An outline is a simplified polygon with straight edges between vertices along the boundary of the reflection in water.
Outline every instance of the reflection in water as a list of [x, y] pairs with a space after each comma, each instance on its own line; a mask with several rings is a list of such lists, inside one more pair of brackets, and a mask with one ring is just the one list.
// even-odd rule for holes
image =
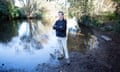
[[97, 37], [93, 35], [91, 35], [91, 38], [90, 38], [88, 43], [89, 47], [89, 49], [96, 48], [98, 48], [99, 43]]
[[[24, 21], [20, 23], [19, 28], [15, 26], [16, 32], [18, 31], [19, 32], [15, 35], [11, 35], [13, 36], [9, 43], [5, 43], [7, 44], [0, 43], [0, 65], [5, 64], [6, 68], [24, 68], [28, 70], [29, 70], [33, 69], [36, 65], [44, 63], [47, 63], [53, 65], [59, 64], [59, 63], [56, 57], [57, 55], [56, 51], [58, 48], [58, 44], [56, 38], [55, 33], [52, 29], [52, 26], [50, 25], [45, 25], [40, 22], [42, 21], [32, 21], [28, 20], [30, 21]], [[87, 36], [86, 32], [87, 33], [90, 33], [89, 30], [87, 32], [86, 29], [82, 28], [81, 29], [82, 30], [81, 33], [77, 33], [80, 31], [80, 27], [79, 29], [78, 26], [74, 19], [72, 20], [68, 20], [68, 26], [68, 30], [70, 30], [70, 32], [68, 34], [68, 47], [70, 51], [76, 51], [85, 52], [88, 48], [89, 45], [89, 48], [96, 48], [96, 46], [97, 38], [93, 36], [91, 37]], [[13, 27], [12, 27], [13, 29], [15, 28]], [[6, 33], [8, 33], [7, 31]], [[4, 38], [6, 38], [5, 36]], [[9, 28], [8, 29], [9, 31]], [[17, 28], [19, 29], [16, 29]]]
[[0, 22], [0, 42], [5, 42], [3, 43], [9, 42], [12, 38], [13, 36], [17, 35], [17, 31], [18, 25], [20, 22], [16, 23], [18, 21], [4, 21]]
[[[55, 59], [52, 59], [50, 55], [51, 54], [53, 54], [57, 44], [54, 32], [51, 31], [49, 26], [50, 25], [46, 26], [39, 21], [34, 22], [34, 21], [30, 23], [29, 22], [23, 21], [20, 26], [18, 30], [18, 35], [14, 36], [11, 40], [11, 41], [5, 44], [1, 43], [0, 44], [0, 65], [4, 63], [6, 66], [6, 68], [13, 68], [11, 67], [20, 68], [24, 68], [28, 70], [32, 69], [34, 67], [38, 64], [45, 63], [49, 63], [54, 64], [58, 63], [59, 62]], [[32, 25], [32, 28], [30, 28], [30, 24]], [[32, 33], [32, 37], [31, 35], [30, 33]], [[51, 62], [52, 60], [52, 63]]]
[[[30, 24], [27, 22], [22, 22], [18, 31], [18, 36], [17, 36], [19, 40], [18, 45], [19, 47], [19, 45], [23, 45], [24, 48], [22, 48], [30, 52], [32, 51], [32, 48], [38, 49], [42, 48], [42, 47], [41, 43], [36, 41], [32, 38], [30, 28]], [[18, 47], [17, 50], [18, 51], [19, 51]]]
[[[68, 37], [68, 47], [70, 51], [78, 51], [82, 53], [85, 53], [87, 50], [95, 48], [98, 48], [99, 44], [97, 37], [94, 35], [91, 29], [82, 25], [80, 25], [80, 29], [79, 30], [81, 31], [77, 32], [75, 31], [77, 30], [73, 30], [74, 32], [74, 34], [70, 32], [71, 33], [67, 33], [69, 34]], [[74, 23], [72, 22], [71, 22], [69, 23]]]
[[28, 27], [30, 27], [28, 22], [23, 22], [20, 27], [18, 31], [18, 36], [21, 38], [25, 36], [27, 37], [30, 36], [30, 28]]

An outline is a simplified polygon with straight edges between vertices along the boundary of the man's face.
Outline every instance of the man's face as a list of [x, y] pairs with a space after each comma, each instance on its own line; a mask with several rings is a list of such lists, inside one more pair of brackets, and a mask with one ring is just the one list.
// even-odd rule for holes
[[58, 16], [60, 20], [63, 20], [64, 19], [64, 15], [62, 13], [58, 13]]

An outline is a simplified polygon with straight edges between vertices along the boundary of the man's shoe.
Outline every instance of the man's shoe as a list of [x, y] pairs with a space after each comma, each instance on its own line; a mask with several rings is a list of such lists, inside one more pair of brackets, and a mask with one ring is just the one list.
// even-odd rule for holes
[[70, 59], [67, 59], [66, 61], [67, 65], [70, 65]]
[[60, 60], [64, 59], [64, 55], [60, 55], [58, 58], [58, 60]]

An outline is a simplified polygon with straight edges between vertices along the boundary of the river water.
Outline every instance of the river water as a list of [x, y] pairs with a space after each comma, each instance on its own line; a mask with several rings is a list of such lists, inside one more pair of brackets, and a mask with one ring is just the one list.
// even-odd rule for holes
[[[17, 69], [23, 69], [27, 71], [30, 70], [28, 71], [34, 70], [35, 67], [39, 64], [48, 63], [46, 64], [54, 65], [58, 65], [59, 63], [60, 62], [56, 59], [56, 55], [55, 50], [58, 49], [58, 45], [57, 40], [55, 35], [55, 31], [52, 29], [52, 25], [46, 24], [41, 24], [43, 23], [39, 20], [22, 20], [20, 21], [14, 21], [10, 22], [6, 21], [1, 22], [0, 31], [0, 69], [8, 69], [12, 68]], [[89, 29], [87, 31], [87, 28], [81, 28], [77, 27], [74, 21], [73, 22], [69, 20], [68, 24], [69, 26], [68, 30], [68, 34], [67, 39], [69, 52], [73, 51], [77, 51], [83, 53], [84, 53], [88, 50], [93, 48], [97, 48], [99, 43], [97, 39], [97, 37], [95, 37]], [[55, 56], [54, 57], [52, 56], [51, 55], [51, 54]]]

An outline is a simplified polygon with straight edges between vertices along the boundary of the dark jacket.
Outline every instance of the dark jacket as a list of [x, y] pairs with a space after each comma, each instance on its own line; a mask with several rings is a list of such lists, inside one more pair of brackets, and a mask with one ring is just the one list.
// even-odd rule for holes
[[56, 36], [59, 37], [66, 37], [66, 32], [67, 26], [67, 22], [64, 18], [63, 20], [57, 20], [54, 25], [53, 28], [54, 29], [56, 30]]

